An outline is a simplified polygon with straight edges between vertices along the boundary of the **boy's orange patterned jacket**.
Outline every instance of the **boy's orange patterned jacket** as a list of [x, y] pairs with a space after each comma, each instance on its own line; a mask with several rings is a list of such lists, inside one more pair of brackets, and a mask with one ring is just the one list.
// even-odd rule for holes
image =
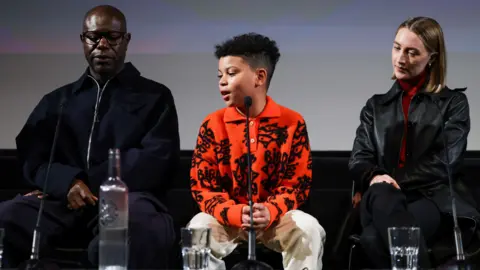
[[[307, 200], [312, 180], [312, 162], [308, 135], [305, 122], [302, 116], [296, 112], [275, 103], [271, 98], [267, 96], [267, 103], [262, 113], [249, 121], [250, 143], [252, 158], [252, 180], [253, 202], [264, 203], [268, 209], [271, 217], [269, 227], [288, 211], [296, 209]], [[191, 177], [191, 186], [192, 194], [202, 211], [212, 215], [224, 226], [241, 227], [241, 209], [248, 204], [247, 163], [247, 151], [245, 139], [246, 123], [246, 118], [233, 107], [229, 107], [217, 111], [207, 116], [200, 128], [192, 160]]]

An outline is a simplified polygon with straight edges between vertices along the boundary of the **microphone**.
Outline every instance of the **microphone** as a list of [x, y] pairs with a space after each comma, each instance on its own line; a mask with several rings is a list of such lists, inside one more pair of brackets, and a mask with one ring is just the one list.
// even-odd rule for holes
[[447, 137], [445, 133], [445, 127], [444, 116], [440, 107], [438, 98], [433, 97], [433, 102], [438, 110], [442, 118], [441, 126], [441, 130], [444, 150], [445, 154], [444, 158], [445, 158], [447, 174], [449, 186], [449, 191], [451, 200], [452, 208], [452, 214], [454, 225], [454, 238], [456, 253], [456, 262], [458, 267], [467, 267], [464, 269], [470, 269], [465, 261], [466, 259], [463, 247], [462, 235], [458, 222], [456, 205], [456, 201], [454, 195], [452, 174], [451, 172], [450, 159], [449, 154]]
[[246, 118], [246, 136], [247, 158], [247, 171], [248, 193], [248, 198], [250, 210], [250, 226], [248, 234], [248, 260], [246, 260], [236, 264], [231, 270], [273, 270], [273, 268], [267, 264], [256, 260], [256, 233], [253, 227], [253, 210], [252, 187], [252, 173], [251, 156], [250, 143], [249, 122], [250, 108], [252, 104], [252, 98], [249, 96], [245, 96], [244, 101], [245, 112]]
[[44, 193], [40, 201], [40, 205], [35, 226], [33, 233], [32, 247], [31, 252], [30, 259], [26, 262], [24, 267], [20, 267], [19, 269], [52, 269], [53, 266], [47, 263], [40, 260], [39, 256], [40, 238], [41, 240], [40, 224], [44, 209], [45, 198], [47, 194], [45, 194], [48, 184], [49, 177], [51, 166], [53, 162], [56, 147], [63, 110], [64, 105], [66, 102], [66, 93], [63, 93], [59, 106], [58, 114], [58, 118], [56, 123], [54, 135], [53, 140], [51, 147], [49, 159], [45, 175], [45, 180], [43, 186], [42, 192]]

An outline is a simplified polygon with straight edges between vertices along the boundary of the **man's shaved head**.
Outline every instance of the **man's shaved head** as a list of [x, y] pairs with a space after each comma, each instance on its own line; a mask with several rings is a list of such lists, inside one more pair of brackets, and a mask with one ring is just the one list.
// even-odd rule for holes
[[123, 68], [129, 41], [132, 35], [127, 32], [127, 27], [125, 15], [118, 8], [108, 5], [101, 5], [93, 8], [86, 13], [84, 18], [82, 34], [80, 36], [83, 46], [86, 59], [89, 63], [91, 75], [101, 81], [105, 81], [113, 77]]
[[127, 24], [125, 16], [119, 9], [113, 6], [107, 5], [101, 5], [95, 7], [91, 9], [86, 13], [84, 17], [83, 25], [84, 31], [87, 26], [88, 22], [94, 18], [99, 17], [103, 17], [114, 18], [120, 22], [121, 26], [121, 31], [127, 31]]

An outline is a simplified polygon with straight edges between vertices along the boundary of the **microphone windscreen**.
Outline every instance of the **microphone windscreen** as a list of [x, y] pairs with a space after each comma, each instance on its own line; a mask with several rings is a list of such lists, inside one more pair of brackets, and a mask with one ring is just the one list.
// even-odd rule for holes
[[252, 104], [252, 98], [249, 96], [245, 96], [244, 99], [244, 103], [245, 107], [250, 107]]

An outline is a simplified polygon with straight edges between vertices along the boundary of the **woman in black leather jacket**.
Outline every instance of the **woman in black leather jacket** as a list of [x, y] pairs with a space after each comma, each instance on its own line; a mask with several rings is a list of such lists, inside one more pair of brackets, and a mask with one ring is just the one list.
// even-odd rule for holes
[[[357, 130], [349, 165], [349, 169], [357, 187], [364, 193], [360, 206], [361, 220], [363, 230], [360, 240], [362, 246], [375, 266], [381, 268], [390, 268], [387, 227], [412, 226], [420, 226], [422, 237], [419, 253], [419, 264], [423, 267], [430, 267], [430, 262], [426, 247], [432, 245], [439, 234], [447, 233], [451, 240], [453, 230], [452, 226], [446, 231], [440, 231], [441, 226], [452, 211], [449, 195], [448, 166], [454, 183], [460, 184], [460, 166], [465, 153], [470, 126], [469, 105], [463, 89], [449, 89], [445, 84], [447, 66], [445, 44], [441, 27], [433, 18], [417, 17], [404, 21], [397, 30], [392, 49], [392, 59], [394, 84], [387, 93], [374, 95], [367, 102], [361, 112], [360, 118], [361, 122]], [[469, 229], [474, 228], [480, 215], [472, 205], [455, 192], [458, 217]], [[464, 238], [471, 238], [472, 234], [465, 233]]]

